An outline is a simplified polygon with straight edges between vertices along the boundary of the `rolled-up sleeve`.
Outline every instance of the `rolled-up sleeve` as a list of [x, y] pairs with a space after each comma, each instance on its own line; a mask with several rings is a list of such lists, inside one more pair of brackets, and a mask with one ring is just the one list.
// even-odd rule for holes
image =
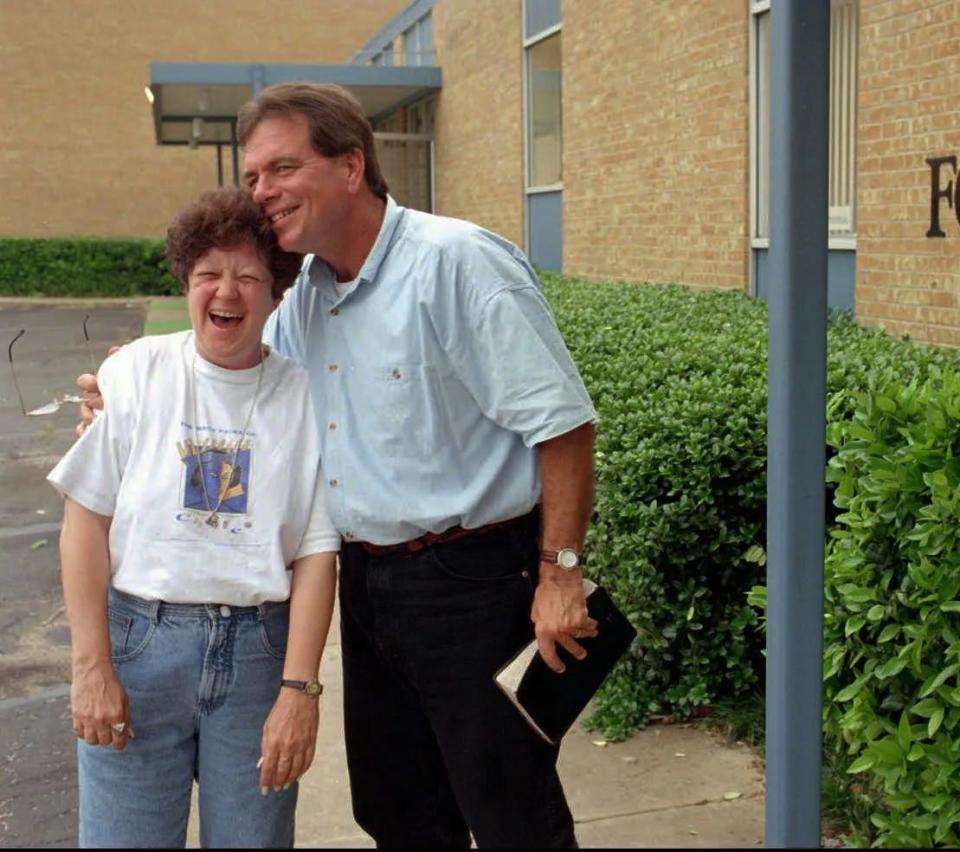
[[503, 287], [480, 306], [475, 333], [467, 338], [467, 349], [460, 361], [460, 375], [486, 416], [504, 428], [519, 434], [528, 447], [566, 433], [586, 423], [596, 421], [597, 414], [542, 292], [533, 285]]

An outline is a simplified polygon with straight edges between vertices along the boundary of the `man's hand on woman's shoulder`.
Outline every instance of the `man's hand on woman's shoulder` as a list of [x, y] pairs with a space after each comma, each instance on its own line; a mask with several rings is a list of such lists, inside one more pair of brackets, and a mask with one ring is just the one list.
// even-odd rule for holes
[[82, 390], [82, 399], [79, 410], [80, 420], [77, 424], [75, 430], [78, 437], [82, 436], [88, 426], [92, 424], [95, 417], [95, 410], [103, 409], [103, 400], [98, 387], [96, 376], [89, 373], [84, 373], [77, 377], [77, 384]]
[[[76, 433], [79, 438], [95, 418], [95, 411], [103, 409], [103, 399], [97, 381], [96, 375], [89, 373], [83, 373], [77, 377], [77, 385], [81, 388], [83, 400], [80, 404], [79, 414], [80, 420], [75, 428]], [[107, 357], [120, 350], [121, 346], [110, 346]]]

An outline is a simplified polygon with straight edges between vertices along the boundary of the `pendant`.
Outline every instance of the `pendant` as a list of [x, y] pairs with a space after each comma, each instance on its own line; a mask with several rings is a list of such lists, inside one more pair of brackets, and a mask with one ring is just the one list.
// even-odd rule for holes
[[216, 512], [212, 512], [208, 517], [205, 522], [208, 525], [214, 528], [219, 528], [219, 517]]

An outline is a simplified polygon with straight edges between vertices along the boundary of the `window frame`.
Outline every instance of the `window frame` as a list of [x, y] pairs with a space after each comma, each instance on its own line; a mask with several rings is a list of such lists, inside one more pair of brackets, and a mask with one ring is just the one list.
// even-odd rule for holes
[[379, 51], [371, 58], [371, 64], [383, 67], [392, 67], [394, 63], [394, 42], [390, 41]]
[[433, 38], [432, 15], [432, 10], [428, 10], [425, 14], [412, 23], [409, 27], [402, 32], [403, 46], [403, 64], [410, 67], [432, 67], [435, 63], [435, 47]]
[[[523, 99], [523, 152], [524, 166], [523, 171], [525, 195], [561, 191], [563, 187], [563, 180], [548, 184], [531, 184], [532, 173], [531, 164], [532, 148], [531, 130], [532, 110], [530, 83], [530, 65], [532, 48], [554, 36], [561, 36], [561, 58], [562, 56], [562, 21], [522, 40], [523, 56], [522, 71]], [[560, 146], [561, 176], [562, 172], [563, 145], [562, 138], [562, 63], [561, 65], [561, 139]]]
[[[759, 51], [761, 46], [759, 31], [761, 17], [770, 14], [770, 0], [747, 0], [749, 5], [748, 28], [749, 72], [749, 156], [750, 160], [749, 181], [749, 228], [751, 249], [769, 249], [769, 235], [759, 235], [763, 190], [767, 191], [766, 208], [769, 214], [769, 172], [765, 188], [761, 185], [760, 136], [762, 129], [760, 88], [761, 88]], [[831, 0], [831, 47], [834, 42], [833, 22], [835, 9], [840, 6], [851, 5], [857, 10], [854, 24], [851, 83], [849, 118], [849, 139], [846, 143], [849, 154], [850, 171], [847, 179], [851, 198], [850, 229], [846, 231], [828, 231], [828, 250], [857, 250], [857, 217], [856, 213], [857, 161], [856, 151], [857, 127], [857, 92], [859, 73], [858, 42], [859, 38], [859, 11], [858, 0]], [[834, 113], [833, 95], [838, 89], [832, 68], [829, 81], [831, 98], [830, 113]], [[833, 137], [831, 132], [830, 164], [833, 164]], [[828, 205], [831, 200], [828, 187]], [[751, 273], [751, 291], [753, 286]]]
[[410, 67], [415, 67], [420, 65], [420, 37], [419, 20], [403, 32], [403, 65]]

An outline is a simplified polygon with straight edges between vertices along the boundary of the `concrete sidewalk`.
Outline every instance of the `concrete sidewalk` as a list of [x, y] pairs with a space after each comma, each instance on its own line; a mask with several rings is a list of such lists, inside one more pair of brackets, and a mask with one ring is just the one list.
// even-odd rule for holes
[[[622, 743], [597, 744], [600, 736], [586, 733], [578, 723], [562, 742], [559, 771], [577, 824], [577, 837], [582, 847], [643, 848], [746, 848], [763, 846], [764, 827], [763, 768], [748, 747], [730, 744], [723, 738], [696, 725], [652, 725]], [[374, 847], [373, 841], [353, 822], [344, 749], [340, 648], [335, 619], [321, 669], [321, 679], [325, 686], [315, 762], [301, 783], [297, 816], [296, 843], [297, 847], [352, 848]], [[190, 821], [188, 847], [199, 848], [195, 808]]]

